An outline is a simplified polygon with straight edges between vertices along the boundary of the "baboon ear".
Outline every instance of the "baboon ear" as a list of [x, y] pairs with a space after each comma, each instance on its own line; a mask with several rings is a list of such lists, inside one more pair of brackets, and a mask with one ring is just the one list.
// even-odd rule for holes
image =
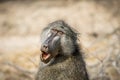
[[61, 47], [64, 55], [70, 55], [74, 52], [75, 48], [74, 50], [74, 44], [71, 38], [69, 37], [63, 36], [61, 39]]

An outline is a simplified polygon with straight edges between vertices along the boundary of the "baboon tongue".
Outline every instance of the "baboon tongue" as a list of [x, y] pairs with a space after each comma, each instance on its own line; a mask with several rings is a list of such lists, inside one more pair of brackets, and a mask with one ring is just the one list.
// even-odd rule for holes
[[50, 56], [51, 55], [47, 53], [43, 53], [42, 56], [44, 60], [48, 59]]

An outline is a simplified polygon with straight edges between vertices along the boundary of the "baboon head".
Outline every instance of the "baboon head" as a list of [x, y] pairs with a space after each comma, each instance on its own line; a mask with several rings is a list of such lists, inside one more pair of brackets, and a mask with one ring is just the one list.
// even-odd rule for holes
[[43, 31], [41, 35], [41, 51], [40, 58], [42, 62], [47, 63], [52, 59], [56, 57], [57, 55], [62, 54], [60, 55], [65, 55], [69, 56], [73, 54], [71, 53], [73, 53], [75, 49], [74, 48], [76, 47], [74, 47], [76, 44], [77, 37], [77, 33], [74, 32], [64, 21], [60, 20], [53, 22], [48, 25], [44, 30], [43, 28]]

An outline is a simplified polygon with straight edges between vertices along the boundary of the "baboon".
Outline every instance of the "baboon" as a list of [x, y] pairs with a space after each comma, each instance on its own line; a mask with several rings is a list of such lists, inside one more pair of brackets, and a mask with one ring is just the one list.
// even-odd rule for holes
[[80, 50], [79, 46], [77, 42], [77, 32], [76, 32], [67, 24], [62, 20], [58, 20], [49, 24], [48, 25], [43, 31], [41, 35], [41, 43], [40, 65], [38, 71], [36, 75], [36, 80], [89, 80], [88, 74], [87, 73], [86, 66], [82, 56], [82, 52]]

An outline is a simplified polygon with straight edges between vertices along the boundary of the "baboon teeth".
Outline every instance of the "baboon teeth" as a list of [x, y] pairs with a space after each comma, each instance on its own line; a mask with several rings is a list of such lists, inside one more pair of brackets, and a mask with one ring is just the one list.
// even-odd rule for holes
[[48, 53], [43, 52], [42, 55], [43, 60], [47, 60], [50, 56], [50, 54]]

